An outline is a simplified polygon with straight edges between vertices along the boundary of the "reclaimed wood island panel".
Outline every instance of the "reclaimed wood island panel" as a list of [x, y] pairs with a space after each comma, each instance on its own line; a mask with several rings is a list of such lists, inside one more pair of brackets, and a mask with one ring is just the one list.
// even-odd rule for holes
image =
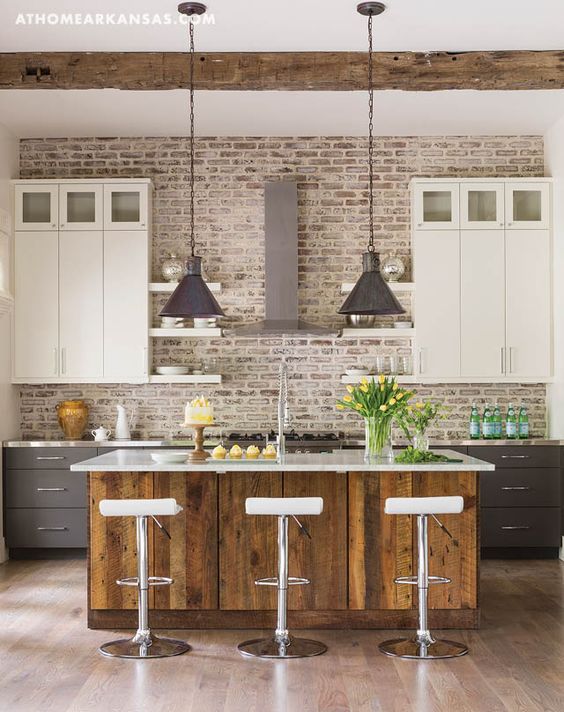
[[321, 516], [302, 518], [312, 537], [311, 541], [290, 521], [290, 575], [309, 577], [312, 585], [291, 588], [289, 599], [289, 625], [294, 628], [392, 628], [413, 627], [416, 621], [416, 599], [412, 586], [394, 584], [394, 577], [413, 574], [416, 566], [415, 522], [409, 517], [383, 514], [386, 497], [463, 495], [464, 513], [441, 517], [455, 541], [450, 539], [431, 521], [429, 525], [430, 573], [451, 578], [451, 584], [430, 587], [430, 627], [476, 628], [479, 623], [479, 471], [493, 469], [489, 464], [465, 456], [460, 466], [366, 466], [359, 455], [348, 453], [330, 461], [333, 456], [289, 455], [283, 465], [211, 464], [178, 466], [156, 466], [146, 453], [135, 455], [129, 450], [128, 458], [138, 458], [126, 469], [111, 470], [113, 452], [72, 467], [89, 471], [88, 625], [92, 628], [136, 627], [136, 589], [118, 586], [115, 579], [136, 574], [135, 518], [103, 518], [99, 513], [99, 502], [105, 498], [143, 498], [174, 497], [184, 510], [175, 517], [162, 518], [171, 540], [150, 522], [150, 574], [174, 578], [173, 586], [153, 588], [150, 593], [151, 625], [155, 628], [272, 628], [277, 595], [274, 588], [255, 586], [254, 579], [275, 575], [277, 556], [276, 517], [245, 515], [246, 497], [322, 496], [325, 508]]

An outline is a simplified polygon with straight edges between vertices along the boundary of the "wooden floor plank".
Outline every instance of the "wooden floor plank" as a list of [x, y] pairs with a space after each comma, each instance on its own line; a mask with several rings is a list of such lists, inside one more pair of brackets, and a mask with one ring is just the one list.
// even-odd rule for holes
[[482, 566], [483, 625], [480, 631], [448, 631], [447, 637], [467, 643], [471, 654], [458, 660], [414, 662], [389, 658], [378, 652], [378, 643], [398, 634], [388, 630], [325, 630], [306, 633], [328, 644], [328, 654], [317, 658], [289, 662], [243, 659], [235, 650], [238, 643], [262, 632], [245, 630], [171, 631], [167, 633], [189, 640], [193, 650], [185, 656], [163, 660], [133, 661], [101, 658], [95, 650], [102, 643], [125, 634], [86, 628], [86, 561], [76, 561], [14, 561], [0, 566], [0, 709], [15, 712], [199, 712], [428, 712], [560, 712], [564, 707], [564, 564], [559, 561], [483, 561]]

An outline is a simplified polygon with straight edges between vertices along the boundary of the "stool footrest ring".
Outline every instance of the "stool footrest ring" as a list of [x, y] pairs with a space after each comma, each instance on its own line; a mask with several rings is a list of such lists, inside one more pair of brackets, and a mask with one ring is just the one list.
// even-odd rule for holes
[[[260, 586], [278, 586], [278, 577], [267, 577], [255, 581], [255, 585]], [[288, 577], [288, 585], [306, 585], [311, 583], [309, 579], [305, 578], [295, 577]]]
[[[401, 577], [397, 577], [394, 579], [394, 583], [399, 584], [418, 585], [418, 576], [403, 576]], [[434, 576], [428, 576], [428, 584], [446, 584], [451, 583], [451, 579], [446, 577]]]
[[[173, 578], [163, 577], [149, 577], [148, 582], [149, 586], [171, 585], [173, 582]], [[138, 577], [127, 577], [116, 581], [117, 585], [124, 586], [139, 586], [139, 581]]]

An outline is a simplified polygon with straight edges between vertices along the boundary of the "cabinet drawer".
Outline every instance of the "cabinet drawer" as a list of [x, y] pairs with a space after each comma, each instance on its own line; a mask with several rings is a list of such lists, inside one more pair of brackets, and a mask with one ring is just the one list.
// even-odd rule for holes
[[87, 547], [87, 509], [37, 508], [21, 509], [6, 509], [6, 538], [8, 547], [17, 548], [48, 548]]
[[21, 448], [6, 448], [6, 467], [9, 469], [66, 469], [71, 465], [85, 460], [95, 456], [96, 450], [91, 448], [73, 447], [74, 448], [56, 447], [25, 447]]
[[480, 501], [482, 507], [555, 507], [560, 505], [560, 490], [561, 472], [559, 468], [519, 468], [508, 470], [503, 469], [493, 472], [484, 472], [480, 479]]
[[467, 449], [469, 455], [494, 464], [498, 468], [556, 467], [560, 466], [560, 448], [557, 446], [526, 446], [521, 445], [511, 446], [471, 446]]
[[66, 470], [6, 470], [6, 508], [32, 508], [36, 507], [59, 508], [83, 508], [87, 506], [86, 483], [86, 473], [77, 473]]
[[560, 507], [542, 508], [516, 508], [482, 508], [481, 513], [481, 545], [487, 547], [558, 547], [560, 543]]

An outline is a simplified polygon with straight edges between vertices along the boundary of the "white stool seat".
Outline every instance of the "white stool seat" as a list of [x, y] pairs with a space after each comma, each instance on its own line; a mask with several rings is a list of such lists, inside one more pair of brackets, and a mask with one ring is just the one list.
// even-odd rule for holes
[[385, 504], [385, 513], [393, 515], [409, 515], [414, 514], [419, 515], [442, 514], [458, 514], [463, 511], [464, 503], [463, 497], [459, 496], [444, 496], [442, 497], [409, 497], [387, 498]]
[[99, 505], [100, 513], [104, 516], [159, 516], [176, 515], [184, 509], [178, 504], [174, 498], [163, 498], [161, 499], [126, 499], [102, 500]]
[[274, 515], [278, 516], [305, 515], [318, 515], [322, 513], [323, 509], [323, 500], [321, 497], [271, 498], [246, 498], [246, 513], [250, 515]]

